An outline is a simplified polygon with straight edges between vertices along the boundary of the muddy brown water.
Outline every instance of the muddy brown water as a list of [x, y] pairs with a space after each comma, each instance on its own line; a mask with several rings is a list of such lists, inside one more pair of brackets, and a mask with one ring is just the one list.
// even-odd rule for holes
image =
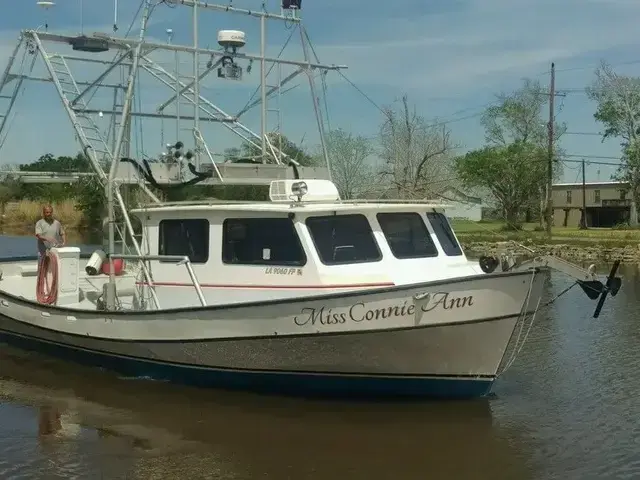
[[[496, 383], [492, 397], [470, 401], [444, 402], [347, 402], [307, 400], [189, 388], [136, 379], [128, 379], [0, 345], [0, 479], [365, 479], [607, 479], [640, 478], [640, 267], [628, 265], [621, 268], [625, 283], [617, 296], [607, 301], [599, 320], [590, 318], [595, 305], [576, 288], [564, 295], [539, 316], [516, 362]], [[554, 274], [548, 280], [545, 294], [549, 300], [572, 283], [568, 278]], [[4, 239], [5, 255], [17, 254]]]

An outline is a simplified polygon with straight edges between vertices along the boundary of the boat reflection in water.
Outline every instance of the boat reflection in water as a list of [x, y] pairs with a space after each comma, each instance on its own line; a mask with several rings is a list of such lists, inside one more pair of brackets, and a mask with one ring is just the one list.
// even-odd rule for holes
[[[8, 349], [3, 345], [0, 357], [0, 393], [5, 408], [0, 409], [0, 437], [7, 437], [4, 427], [12, 416], [13, 445], [22, 454], [10, 457], [7, 451], [0, 451], [0, 458], [11, 458], [0, 462], [0, 475], [19, 472], [33, 476], [43, 474], [85, 478], [243, 478], [304, 479], [349, 478], [386, 479], [458, 478], [525, 479], [528, 475], [523, 464], [517, 460], [500, 428], [492, 424], [490, 400], [424, 403], [338, 403], [183, 388], [156, 382], [131, 381], [36, 355]], [[30, 406], [37, 412], [17, 422], [17, 413]], [[37, 435], [28, 436], [37, 424]]]

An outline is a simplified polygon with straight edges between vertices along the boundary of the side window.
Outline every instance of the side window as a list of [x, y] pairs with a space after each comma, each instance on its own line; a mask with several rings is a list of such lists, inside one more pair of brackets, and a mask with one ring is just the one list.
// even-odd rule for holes
[[460, 246], [455, 237], [447, 219], [442, 213], [436, 212], [427, 212], [427, 217], [432, 227], [437, 238], [441, 245], [443, 250], [447, 256], [459, 256], [463, 254]]
[[351, 214], [347, 215], [336, 215], [308, 217], [306, 223], [321, 260], [324, 264], [329, 265], [370, 262], [379, 261], [382, 257], [367, 218], [360, 214]]
[[159, 255], [173, 255], [188, 256], [192, 263], [207, 263], [209, 256], [210, 236], [209, 221], [205, 219], [173, 219], [169, 220], [161, 220], [159, 224], [159, 246], [158, 251]]
[[225, 264], [250, 265], [295, 265], [300, 266], [306, 264], [306, 257], [292, 220], [286, 217], [276, 218], [245, 218], [227, 219], [223, 222], [222, 259]]
[[396, 258], [401, 259], [432, 257], [439, 255], [437, 249], [421, 216], [416, 213], [409, 212], [405, 213], [381, 213], [377, 214], [377, 219], [393, 254]]

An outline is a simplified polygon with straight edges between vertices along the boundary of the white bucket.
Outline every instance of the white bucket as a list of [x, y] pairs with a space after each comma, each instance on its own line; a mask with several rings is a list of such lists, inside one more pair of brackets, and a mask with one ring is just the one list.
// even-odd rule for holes
[[96, 250], [91, 256], [85, 268], [86, 273], [91, 276], [99, 274], [101, 269], [102, 265], [106, 258], [106, 253], [101, 250]]

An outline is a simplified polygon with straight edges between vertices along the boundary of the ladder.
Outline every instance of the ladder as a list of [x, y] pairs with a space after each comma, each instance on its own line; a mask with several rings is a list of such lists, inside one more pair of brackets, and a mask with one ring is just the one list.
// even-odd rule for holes
[[[71, 108], [71, 101], [74, 97], [78, 97], [81, 93], [75, 80], [69, 69], [67, 62], [62, 55], [54, 54], [52, 55], [46, 55], [45, 63], [49, 63], [51, 66], [52, 79], [61, 92], [65, 106], [73, 112], [72, 118], [81, 142], [85, 148], [88, 155], [94, 155], [98, 164], [102, 166], [113, 161], [113, 154], [100, 130], [88, 113], [83, 112], [88, 108], [83, 98], [79, 100], [75, 104], [80, 108]], [[89, 149], [93, 153], [88, 153]]]

